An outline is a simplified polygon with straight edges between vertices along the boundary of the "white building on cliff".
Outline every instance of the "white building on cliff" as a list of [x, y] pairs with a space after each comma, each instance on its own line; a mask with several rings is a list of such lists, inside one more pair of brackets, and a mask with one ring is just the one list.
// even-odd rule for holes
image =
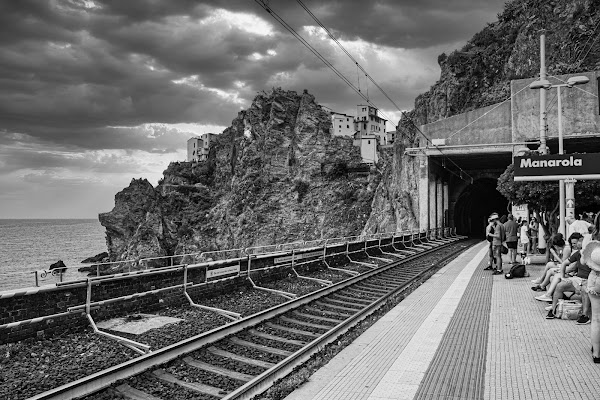
[[208, 159], [208, 156], [211, 144], [214, 140], [217, 135], [213, 133], [205, 133], [198, 137], [193, 137], [187, 140], [187, 162], [193, 162], [204, 161]]
[[344, 114], [331, 111], [332, 130], [333, 136], [349, 137], [353, 138], [355, 146], [360, 147], [362, 160], [363, 163], [373, 164], [378, 162], [378, 146], [383, 146], [388, 144], [389, 135], [386, 134], [386, 120], [378, 116], [378, 109], [369, 105], [357, 105], [357, 118]]

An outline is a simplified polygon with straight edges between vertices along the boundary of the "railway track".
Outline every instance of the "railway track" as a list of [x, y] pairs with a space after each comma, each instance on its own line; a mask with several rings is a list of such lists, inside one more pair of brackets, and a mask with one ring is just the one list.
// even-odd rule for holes
[[429, 274], [439, 264], [461, 252], [470, 245], [455, 238], [423, 244], [395, 254], [387, 253], [377, 256], [391, 260], [388, 264], [269, 309], [131, 360], [38, 395], [31, 399], [55, 399], [76, 398], [103, 399], [117, 398], [154, 400], [159, 399], [248, 399], [266, 390], [277, 380], [287, 375], [295, 368], [381, 307], [391, 298], [401, 293], [413, 283]]

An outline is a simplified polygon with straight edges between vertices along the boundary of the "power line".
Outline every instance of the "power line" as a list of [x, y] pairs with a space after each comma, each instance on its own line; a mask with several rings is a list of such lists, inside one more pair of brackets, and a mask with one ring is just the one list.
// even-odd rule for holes
[[511, 100], [511, 98], [515, 96], [525, 89], [529, 86], [525, 86], [522, 88], [514, 94], [510, 95], [508, 98], [501, 102], [497, 104], [491, 109], [486, 112], [479, 117], [469, 123], [460, 129], [454, 132], [450, 135], [449, 135], [447, 139], [451, 138], [477, 121], [496, 109], [506, 102], [510, 100]]
[[[296, 0], [299, 4], [342, 50], [356, 65], [362, 71], [363, 71], [368, 80], [372, 82], [374, 86], [378, 88], [381, 92], [412, 125], [414, 126], [421, 136], [437, 150], [463, 173], [464, 172], [467, 176], [473, 180], [471, 176], [465, 172], [451, 159], [446, 156], [440, 148], [432, 143], [431, 139], [424, 134], [419, 127], [396, 103], [385, 91], [358, 62], [346, 49], [331, 32], [305, 4], [300, 0]], [[368, 91], [368, 81], [367, 83], [367, 93]], [[371, 104], [368, 99], [366, 100]]]

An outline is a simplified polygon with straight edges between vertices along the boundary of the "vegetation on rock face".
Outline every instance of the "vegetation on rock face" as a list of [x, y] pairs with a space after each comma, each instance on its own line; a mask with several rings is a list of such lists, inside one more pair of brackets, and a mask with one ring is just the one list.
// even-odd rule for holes
[[[375, 198], [374, 211], [364, 231], [372, 232], [411, 228], [417, 224], [415, 213], [418, 209], [418, 200], [404, 192], [409, 187], [417, 188], [417, 165], [401, 153], [405, 147], [417, 147], [425, 144], [413, 124], [422, 125], [475, 109], [495, 104], [510, 98], [510, 80], [537, 77], [540, 65], [539, 54], [539, 38], [541, 29], [546, 28], [546, 62], [548, 74], [555, 75], [600, 69], [600, 0], [514, 0], [506, 3], [496, 22], [491, 23], [475, 35], [460, 49], [448, 54], [442, 54], [437, 58], [441, 69], [440, 79], [427, 91], [416, 98], [414, 110], [401, 119], [398, 129], [402, 143], [396, 143], [394, 159], [383, 172], [382, 184]], [[530, 192], [527, 201], [540, 209], [553, 210], [558, 201], [557, 188], [551, 189], [542, 184], [529, 187], [516, 185], [516, 192], [506, 189], [499, 189], [510, 201], [518, 193]], [[576, 192], [586, 190], [588, 183], [577, 183]], [[577, 206], [585, 207], [583, 199]]]
[[539, 35], [541, 29], [546, 28], [546, 62], [549, 75], [555, 75], [596, 69], [600, 68], [600, 42], [597, 37], [599, 33], [597, 25], [600, 20], [600, 2], [596, 0], [555, 1], [551, 0], [514, 0], [506, 3], [504, 10], [498, 16], [498, 21], [489, 24], [469, 40], [466, 45], [448, 55], [443, 54], [438, 57], [442, 77], [429, 90], [416, 98], [414, 117], [420, 125], [506, 100], [510, 95], [509, 80], [534, 77], [539, 74]]

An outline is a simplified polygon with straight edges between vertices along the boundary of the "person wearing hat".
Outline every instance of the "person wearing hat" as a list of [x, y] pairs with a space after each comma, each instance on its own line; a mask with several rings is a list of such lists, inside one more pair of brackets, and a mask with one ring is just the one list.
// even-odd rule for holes
[[[492, 251], [496, 265], [496, 268], [493, 273], [494, 275], [498, 275], [503, 273], [502, 268], [502, 247], [506, 237], [504, 226], [499, 222], [499, 217], [497, 213], [492, 213], [489, 218], [493, 225], [493, 233], [489, 234], [492, 236]], [[490, 233], [492, 230], [490, 228]]]
[[[594, 363], [600, 363], [600, 240], [600, 233], [596, 230], [592, 235], [594, 240], [590, 241], [582, 253], [582, 261], [588, 265], [591, 269], [587, 283], [587, 291], [591, 304], [592, 313], [591, 324], [591, 332], [592, 354]], [[598, 219], [596, 216], [595, 226]]]

